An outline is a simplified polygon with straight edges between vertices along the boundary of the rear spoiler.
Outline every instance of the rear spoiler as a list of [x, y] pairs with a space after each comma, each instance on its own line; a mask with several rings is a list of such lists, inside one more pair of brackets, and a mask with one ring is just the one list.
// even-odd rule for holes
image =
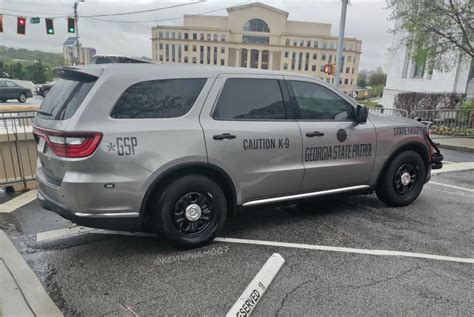
[[101, 69], [95, 69], [95, 72], [86, 72], [82, 69], [75, 67], [63, 67], [59, 68], [55, 68], [54, 73], [59, 77], [66, 80], [70, 80], [84, 82], [92, 82], [97, 80], [100, 75], [102, 71]]

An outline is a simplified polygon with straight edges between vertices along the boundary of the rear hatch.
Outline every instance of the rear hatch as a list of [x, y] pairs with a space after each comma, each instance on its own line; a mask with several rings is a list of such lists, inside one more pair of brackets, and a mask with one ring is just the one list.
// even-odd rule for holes
[[93, 88], [101, 72], [101, 68], [94, 68], [87, 71], [75, 68], [62, 68], [55, 72], [60, 78], [51, 89], [45, 98], [36, 114], [33, 124], [34, 128], [33, 132], [38, 146], [38, 157], [41, 163], [38, 167], [38, 177], [53, 185], [60, 186], [66, 171], [67, 163], [73, 159], [86, 158], [94, 152], [102, 137], [102, 133], [87, 131], [71, 131], [68, 127], [69, 122]]

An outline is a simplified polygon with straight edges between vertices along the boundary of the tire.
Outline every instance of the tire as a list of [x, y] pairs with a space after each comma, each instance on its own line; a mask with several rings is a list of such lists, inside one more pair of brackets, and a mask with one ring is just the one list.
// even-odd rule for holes
[[21, 103], [25, 103], [27, 99], [27, 97], [25, 93], [21, 93], [18, 98], [18, 101]]
[[425, 165], [420, 155], [413, 151], [404, 151], [399, 154], [393, 159], [391, 161], [384, 171], [376, 187], [376, 193], [379, 199], [387, 205], [396, 206], [405, 206], [413, 202], [420, 194], [424, 186], [426, 173]]
[[[205, 245], [214, 239], [224, 226], [227, 214], [227, 203], [224, 193], [216, 183], [207, 177], [198, 175], [188, 175], [174, 180], [163, 192], [159, 199], [154, 211], [154, 224], [158, 234], [179, 248], [193, 248]], [[196, 220], [192, 219], [193, 216]]]

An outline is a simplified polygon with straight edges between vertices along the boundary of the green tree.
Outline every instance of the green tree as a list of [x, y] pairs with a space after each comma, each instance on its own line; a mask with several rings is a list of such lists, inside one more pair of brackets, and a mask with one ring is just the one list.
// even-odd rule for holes
[[399, 44], [411, 48], [413, 61], [420, 65], [426, 65], [429, 72], [433, 70], [444, 71], [449, 71], [457, 62], [460, 54], [474, 59], [474, 32], [473, 13], [474, 1], [470, 0], [386, 0], [391, 13], [390, 19], [395, 22], [393, 32], [399, 34]]
[[363, 88], [367, 86], [367, 74], [362, 72], [360, 72], [357, 77], [357, 86]]
[[379, 71], [371, 73], [368, 77], [368, 84], [371, 86], [378, 86], [380, 85], [385, 86], [387, 75], [381, 71], [382, 72], [377, 72]]
[[27, 66], [27, 75], [28, 73], [27, 79], [33, 82], [34, 83], [42, 83], [46, 82], [47, 78], [45, 66], [40, 62], [42, 61], [38, 61]]

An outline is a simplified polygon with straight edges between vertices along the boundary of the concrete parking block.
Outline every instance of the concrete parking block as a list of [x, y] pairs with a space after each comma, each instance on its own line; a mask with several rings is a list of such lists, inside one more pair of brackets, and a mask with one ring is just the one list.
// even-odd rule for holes
[[2, 316], [62, 316], [62, 314], [50, 298], [37, 277], [3, 231], [0, 231], [0, 270], [2, 285], [1, 299], [2, 305]]

